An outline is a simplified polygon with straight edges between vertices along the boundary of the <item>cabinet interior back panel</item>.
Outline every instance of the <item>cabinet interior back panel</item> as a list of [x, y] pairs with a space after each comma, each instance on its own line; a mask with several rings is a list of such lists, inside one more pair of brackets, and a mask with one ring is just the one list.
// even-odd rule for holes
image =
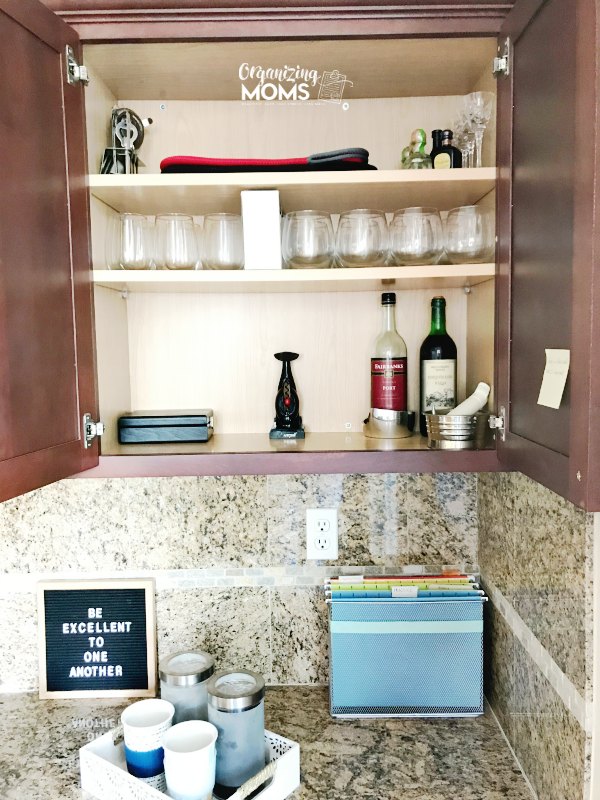
[[[370, 407], [369, 366], [372, 346], [381, 326], [380, 292], [309, 294], [129, 294], [127, 302], [132, 408], [136, 410], [214, 407], [216, 431], [223, 433], [249, 433], [267, 431], [273, 423], [275, 393], [281, 367], [272, 354], [285, 349], [301, 353], [293, 368], [301, 402], [301, 412], [308, 431], [344, 432], [346, 423], [359, 432]], [[418, 348], [429, 330], [431, 290], [397, 292], [397, 326], [407, 344], [409, 361], [409, 408], [418, 409]], [[458, 377], [459, 397], [465, 393], [466, 296], [461, 289], [446, 290], [448, 330], [459, 348]], [[103, 389], [100, 385], [100, 401], [103, 406]]]
[[[313, 74], [337, 71], [348, 79], [343, 93], [345, 98], [384, 97], [436, 94], [462, 94], [470, 92], [486, 64], [490, 67], [496, 51], [495, 38], [460, 39], [440, 38], [431, 40], [411, 39], [293, 41], [193, 42], [87, 45], [84, 54], [86, 65], [101, 74], [113, 94], [123, 97], [191, 99], [241, 99], [241, 78], [252, 68], [274, 69], [299, 68], [308, 76], [312, 97], [318, 96], [319, 82], [313, 85]], [[288, 70], [283, 85], [290, 87]], [[256, 81], [248, 80], [247, 88], [255, 87]]]
[[[432, 129], [452, 127], [462, 104], [462, 96], [388, 98], [353, 100], [347, 104], [279, 103], [250, 103], [231, 101], [217, 101], [121, 100], [120, 105], [131, 108], [142, 117], [152, 117], [153, 123], [146, 131], [140, 154], [145, 166], [140, 168], [141, 173], [160, 173], [160, 160], [169, 155], [197, 155], [225, 158], [280, 158], [306, 156], [313, 153], [352, 147], [363, 147], [370, 152], [370, 162], [380, 169], [396, 169], [400, 167], [402, 149], [409, 143], [412, 130], [422, 126], [426, 131], [429, 150]], [[494, 166], [491, 160], [482, 166]], [[98, 165], [91, 165], [93, 171], [98, 171]]]

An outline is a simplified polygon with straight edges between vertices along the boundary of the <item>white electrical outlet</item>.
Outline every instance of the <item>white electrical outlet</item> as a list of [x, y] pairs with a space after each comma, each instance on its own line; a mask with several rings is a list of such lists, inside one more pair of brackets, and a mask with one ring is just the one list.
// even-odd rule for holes
[[326, 560], [336, 560], [338, 556], [338, 531], [337, 508], [329, 508], [325, 509], [306, 509], [307, 559]]

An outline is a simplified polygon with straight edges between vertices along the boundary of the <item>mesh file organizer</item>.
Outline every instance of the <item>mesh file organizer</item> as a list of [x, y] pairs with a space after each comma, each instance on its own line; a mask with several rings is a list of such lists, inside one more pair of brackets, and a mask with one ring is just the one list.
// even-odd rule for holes
[[483, 714], [483, 597], [457, 599], [379, 600], [330, 600], [330, 708], [332, 716], [473, 716]]

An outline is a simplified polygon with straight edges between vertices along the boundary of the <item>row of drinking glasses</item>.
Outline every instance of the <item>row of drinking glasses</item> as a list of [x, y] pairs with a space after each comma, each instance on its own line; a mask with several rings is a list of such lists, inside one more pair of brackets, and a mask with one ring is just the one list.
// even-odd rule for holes
[[492, 259], [495, 246], [493, 213], [473, 205], [450, 210], [443, 223], [438, 209], [419, 207], [402, 209], [395, 212], [389, 224], [384, 212], [366, 209], [357, 209], [340, 214], [335, 236], [330, 215], [311, 210], [288, 213], [284, 220], [282, 240], [282, 253], [287, 268], [368, 267], [437, 264], [444, 254], [450, 263], [481, 263]]
[[[283, 220], [282, 255], [287, 268], [372, 267], [388, 265], [412, 265], [437, 264], [444, 255], [452, 263], [477, 263], [491, 260], [494, 249], [494, 221], [490, 211], [476, 206], [464, 206], [450, 211], [443, 223], [437, 208], [414, 207], [395, 211], [389, 224], [384, 212], [367, 209], [357, 209], [341, 213], [335, 235], [330, 214], [309, 210], [288, 213]], [[107, 266], [111, 269], [241, 269], [244, 265], [242, 216], [224, 213], [207, 214], [202, 229], [191, 216], [180, 214], [159, 215], [153, 220], [138, 214], [125, 213], [114, 218], [107, 237]]]
[[106, 261], [109, 269], [169, 269], [173, 270], [208, 269], [242, 269], [244, 264], [243, 232], [241, 215], [218, 213], [205, 215], [203, 228], [195, 223], [193, 217], [177, 213], [158, 215], [153, 219], [139, 214], [123, 213], [113, 219], [107, 233]]

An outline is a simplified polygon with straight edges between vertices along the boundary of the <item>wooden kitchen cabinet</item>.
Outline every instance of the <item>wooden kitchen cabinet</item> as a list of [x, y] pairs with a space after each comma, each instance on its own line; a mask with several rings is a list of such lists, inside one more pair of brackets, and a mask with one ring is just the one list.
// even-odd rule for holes
[[[508, 17], [509, 5], [447, 2], [444, 12], [399, 2], [371, 11], [368, 4], [314, 10], [313, 6], [210, 7], [184, 2], [173, 4], [47, 0], [47, 4], [75, 26], [85, 43], [83, 57], [93, 76], [86, 93], [98, 364], [86, 359], [88, 391], [98, 377], [101, 411], [108, 425], [99, 466], [85, 475], [241, 474], [279, 472], [422, 471], [518, 469], [588, 509], [600, 509], [600, 492], [593, 478], [600, 440], [592, 425], [595, 350], [593, 201], [596, 189], [590, 141], [593, 133], [596, 5], [588, 0], [518, 1]], [[371, 88], [348, 98], [361, 119], [352, 130], [372, 129], [372, 159], [382, 172], [336, 180], [314, 175], [303, 180], [274, 175], [269, 183], [280, 188], [285, 210], [304, 207], [311, 194], [330, 211], [354, 206], [361, 193], [387, 210], [419, 203], [409, 174], [395, 171], [411, 113], [432, 127], [451, 113], [452, 98], [478, 88], [487, 88], [496, 35], [503, 24], [499, 47], [510, 36], [509, 75], [498, 80], [498, 181], [493, 158], [482, 171], [454, 172], [437, 187], [424, 178], [423, 194], [442, 210], [471, 202], [498, 203], [498, 265], [473, 265], [443, 274], [443, 267], [346, 274], [222, 275], [202, 272], [185, 275], [108, 273], [101, 267], [105, 223], [119, 210], [204, 212], [232, 208], [239, 189], [253, 180], [226, 176], [212, 183], [202, 176], [95, 176], [111, 107], [115, 101], [158, 118], [141, 151], [150, 173], [157, 172], [157, 156], [175, 154], [177, 143], [194, 143], [191, 152], [222, 155], [209, 145], [232, 147], [253, 128], [219, 106], [236, 96], [218, 79], [201, 82], [217, 59], [219, 66], [256, 58], [318, 60], [345, 68], [344, 57]], [[396, 446], [365, 441], [358, 430], [366, 396], [356, 342], [374, 339], [378, 325], [377, 289], [399, 291], [398, 330], [420, 341], [426, 333], [423, 322], [430, 297], [442, 288], [454, 310], [450, 331], [467, 353], [460, 378], [463, 395], [485, 377], [494, 384], [494, 411], [503, 406], [506, 437], [494, 450], [452, 453], [429, 452], [418, 437]], [[121, 456], [113, 426], [119, 413], [139, 404], [174, 406], [176, 396], [182, 406], [214, 405], [225, 425], [210, 447], [148, 456], [139, 448]], [[266, 436], [277, 369], [272, 364], [272, 327], [283, 330], [304, 327], [297, 377], [305, 419], [314, 432], [313, 441], [292, 452], [274, 450]], [[543, 409], [536, 404], [546, 346], [571, 349], [571, 372], [561, 410]], [[276, 109], [265, 111], [268, 141], [284, 140], [301, 154], [329, 147], [309, 147], [310, 135], [296, 134]], [[566, 50], [549, 69], [544, 55], [553, 36]], [[31, 469], [28, 487], [8, 488], [5, 497], [54, 479]], [[219, 132], [219, 113], [229, 120], [229, 136], [206, 133], [208, 119]], [[221, 343], [231, 371], [209, 357]], [[578, 19], [566, 38], [560, 20]], [[380, 142], [379, 137], [380, 119], [392, 121]], [[0, 9], [10, 14], [17, 3], [0, 0]], [[25, 17], [44, 11], [31, 0]], [[196, 39], [205, 41], [152, 42], [148, 39]], [[243, 337], [257, 344], [251, 353]], [[232, 358], [239, 342], [242, 357]], [[198, 128], [185, 130], [190, 118]]]

